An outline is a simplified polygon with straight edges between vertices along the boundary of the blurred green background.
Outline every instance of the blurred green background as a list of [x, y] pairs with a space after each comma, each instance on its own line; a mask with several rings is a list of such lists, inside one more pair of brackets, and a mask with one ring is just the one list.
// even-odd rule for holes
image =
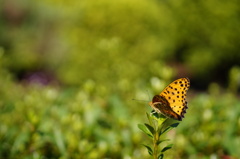
[[[147, 103], [153, 95], [157, 94], [168, 84], [175, 79], [182, 77], [190, 77], [191, 85], [188, 95], [189, 108], [185, 118], [176, 129], [171, 131], [167, 136], [175, 146], [165, 154], [167, 159], [180, 159], [185, 158], [194, 159], [211, 158], [232, 159], [240, 156], [240, 105], [239, 96], [240, 74], [240, 6], [238, 0], [223, 1], [211, 0], [207, 1], [173, 0], [119, 0], [115, 1], [107, 0], [70, 0], [66, 1], [48, 0], [35, 1], [25, 0], [1, 0], [0, 5], [0, 150], [0, 158], [24, 158], [28, 159], [63, 158], [80, 158], [87, 159], [110, 158], [136, 159], [141, 158], [149, 158], [147, 151], [141, 144], [150, 143], [149, 139], [137, 128], [137, 124], [147, 122], [146, 113], [151, 111]], [[133, 101], [132, 98], [148, 101], [146, 102]]]

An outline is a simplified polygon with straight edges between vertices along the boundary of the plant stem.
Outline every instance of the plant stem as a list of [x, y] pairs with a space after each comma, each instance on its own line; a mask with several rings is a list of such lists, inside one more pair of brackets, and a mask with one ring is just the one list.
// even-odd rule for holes
[[160, 135], [161, 131], [160, 131], [163, 125], [163, 124], [166, 120], [166, 119], [164, 116], [163, 118], [159, 118], [153, 125], [154, 125], [155, 133], [153, 139], [153, 157], [154, 159], [158, 159], [159, 152], [157, 151], [159, 151], [159, 147]]
[[158, 159], [158, 146], [157, 142], [159, 141], [159, 136], [157, 132], [154, 134], [153, 143], [153, 147], [154, 145], [153, 152], [153, 157], [154, 159]]

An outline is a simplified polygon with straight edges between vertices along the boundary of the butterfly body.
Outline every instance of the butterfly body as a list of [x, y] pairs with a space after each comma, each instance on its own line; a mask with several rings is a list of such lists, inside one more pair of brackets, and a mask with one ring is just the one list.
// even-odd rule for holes
[[167, 117], [177, 120], [181, 121], [184, 116], [184, 115], [186, 112], [187, 107], [186, 94], [190, 86], [190, 80], [187, 78], [181, 78], [174, 81], [165, 88], [159, 95], [155, 95], [152, 100], [153, 101], [148, 104], [158, 113], [160, 113]]

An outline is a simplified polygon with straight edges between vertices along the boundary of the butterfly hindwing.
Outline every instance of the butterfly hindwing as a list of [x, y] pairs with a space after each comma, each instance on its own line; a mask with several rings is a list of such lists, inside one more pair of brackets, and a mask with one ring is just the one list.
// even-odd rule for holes
[[170, 106], [169, 102], [168, 101], [165, 97], [159, 95], [155, 95], [153, 98], [153, 102], [150, 103], [152, 104], [150, 104], [154, 110], [158, 113], [160, 113], [166, 116], [167, 117], [172, 118], [177, 120], [181, 120], [181, 116], [174, 112]]

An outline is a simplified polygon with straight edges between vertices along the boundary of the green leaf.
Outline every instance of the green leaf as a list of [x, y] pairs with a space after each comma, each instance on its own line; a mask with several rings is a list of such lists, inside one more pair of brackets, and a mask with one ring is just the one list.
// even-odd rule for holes
[[153, 136], [149, 130], [145, 125], [139, 124], [138, 123], [138, 128], [141, 130], [150, 137], [153, 138]]
[[145, 146], [148, 150], [148, 152], [152, 157], [153, 151], [150, 146], [143, 144], [143, 146]]
[[144, 124], [151, 133], [152, 135], [156, 133], [155, 132], [154, 128], [150, 125], [145, 123], [146, 124]]
[[171, 127], [175, 128], [176, 127], [180, 124], [178, 123], [174, 123], [170, 125], [172, 126]]
[[146, 113], [148, 120], [151, 126], [152, 124], [153, 126], [152, 119], [149, 114], [150, 113]]
[[159, 114], [158, 123], [158, 125], [161, 125], [167, 121], [167, 119], [170, 119], [161, 114]]
[[170, 139], [163, 139], [165, 140], [161, 140], [156, 143], [158, 145], [163, 142], [168, 141], [170, 141]]
[[159, 134], [161, 135], [165, 133], [178, 126], [179, 124], [180, 123], [175, 123], [173, 124], [172, 124], [169, 126], [164, 130]]
[[165, 124], [168, 120], [169, 118], [164, 117], [166, 116], [161, 116], [158, 120], [158, 124], [157, 133], [160, 137], [161, 133], [161, 131], [163, 128]]
[[165, 154], [160, 154], [158, 157], [158, 159], [163, 159], [164, 155]]
[[172, 148], [173, 144], [169, 144], [169, 145], [163, 148], [161, 152], [163, 152], [167, 151], [167, 150]]

